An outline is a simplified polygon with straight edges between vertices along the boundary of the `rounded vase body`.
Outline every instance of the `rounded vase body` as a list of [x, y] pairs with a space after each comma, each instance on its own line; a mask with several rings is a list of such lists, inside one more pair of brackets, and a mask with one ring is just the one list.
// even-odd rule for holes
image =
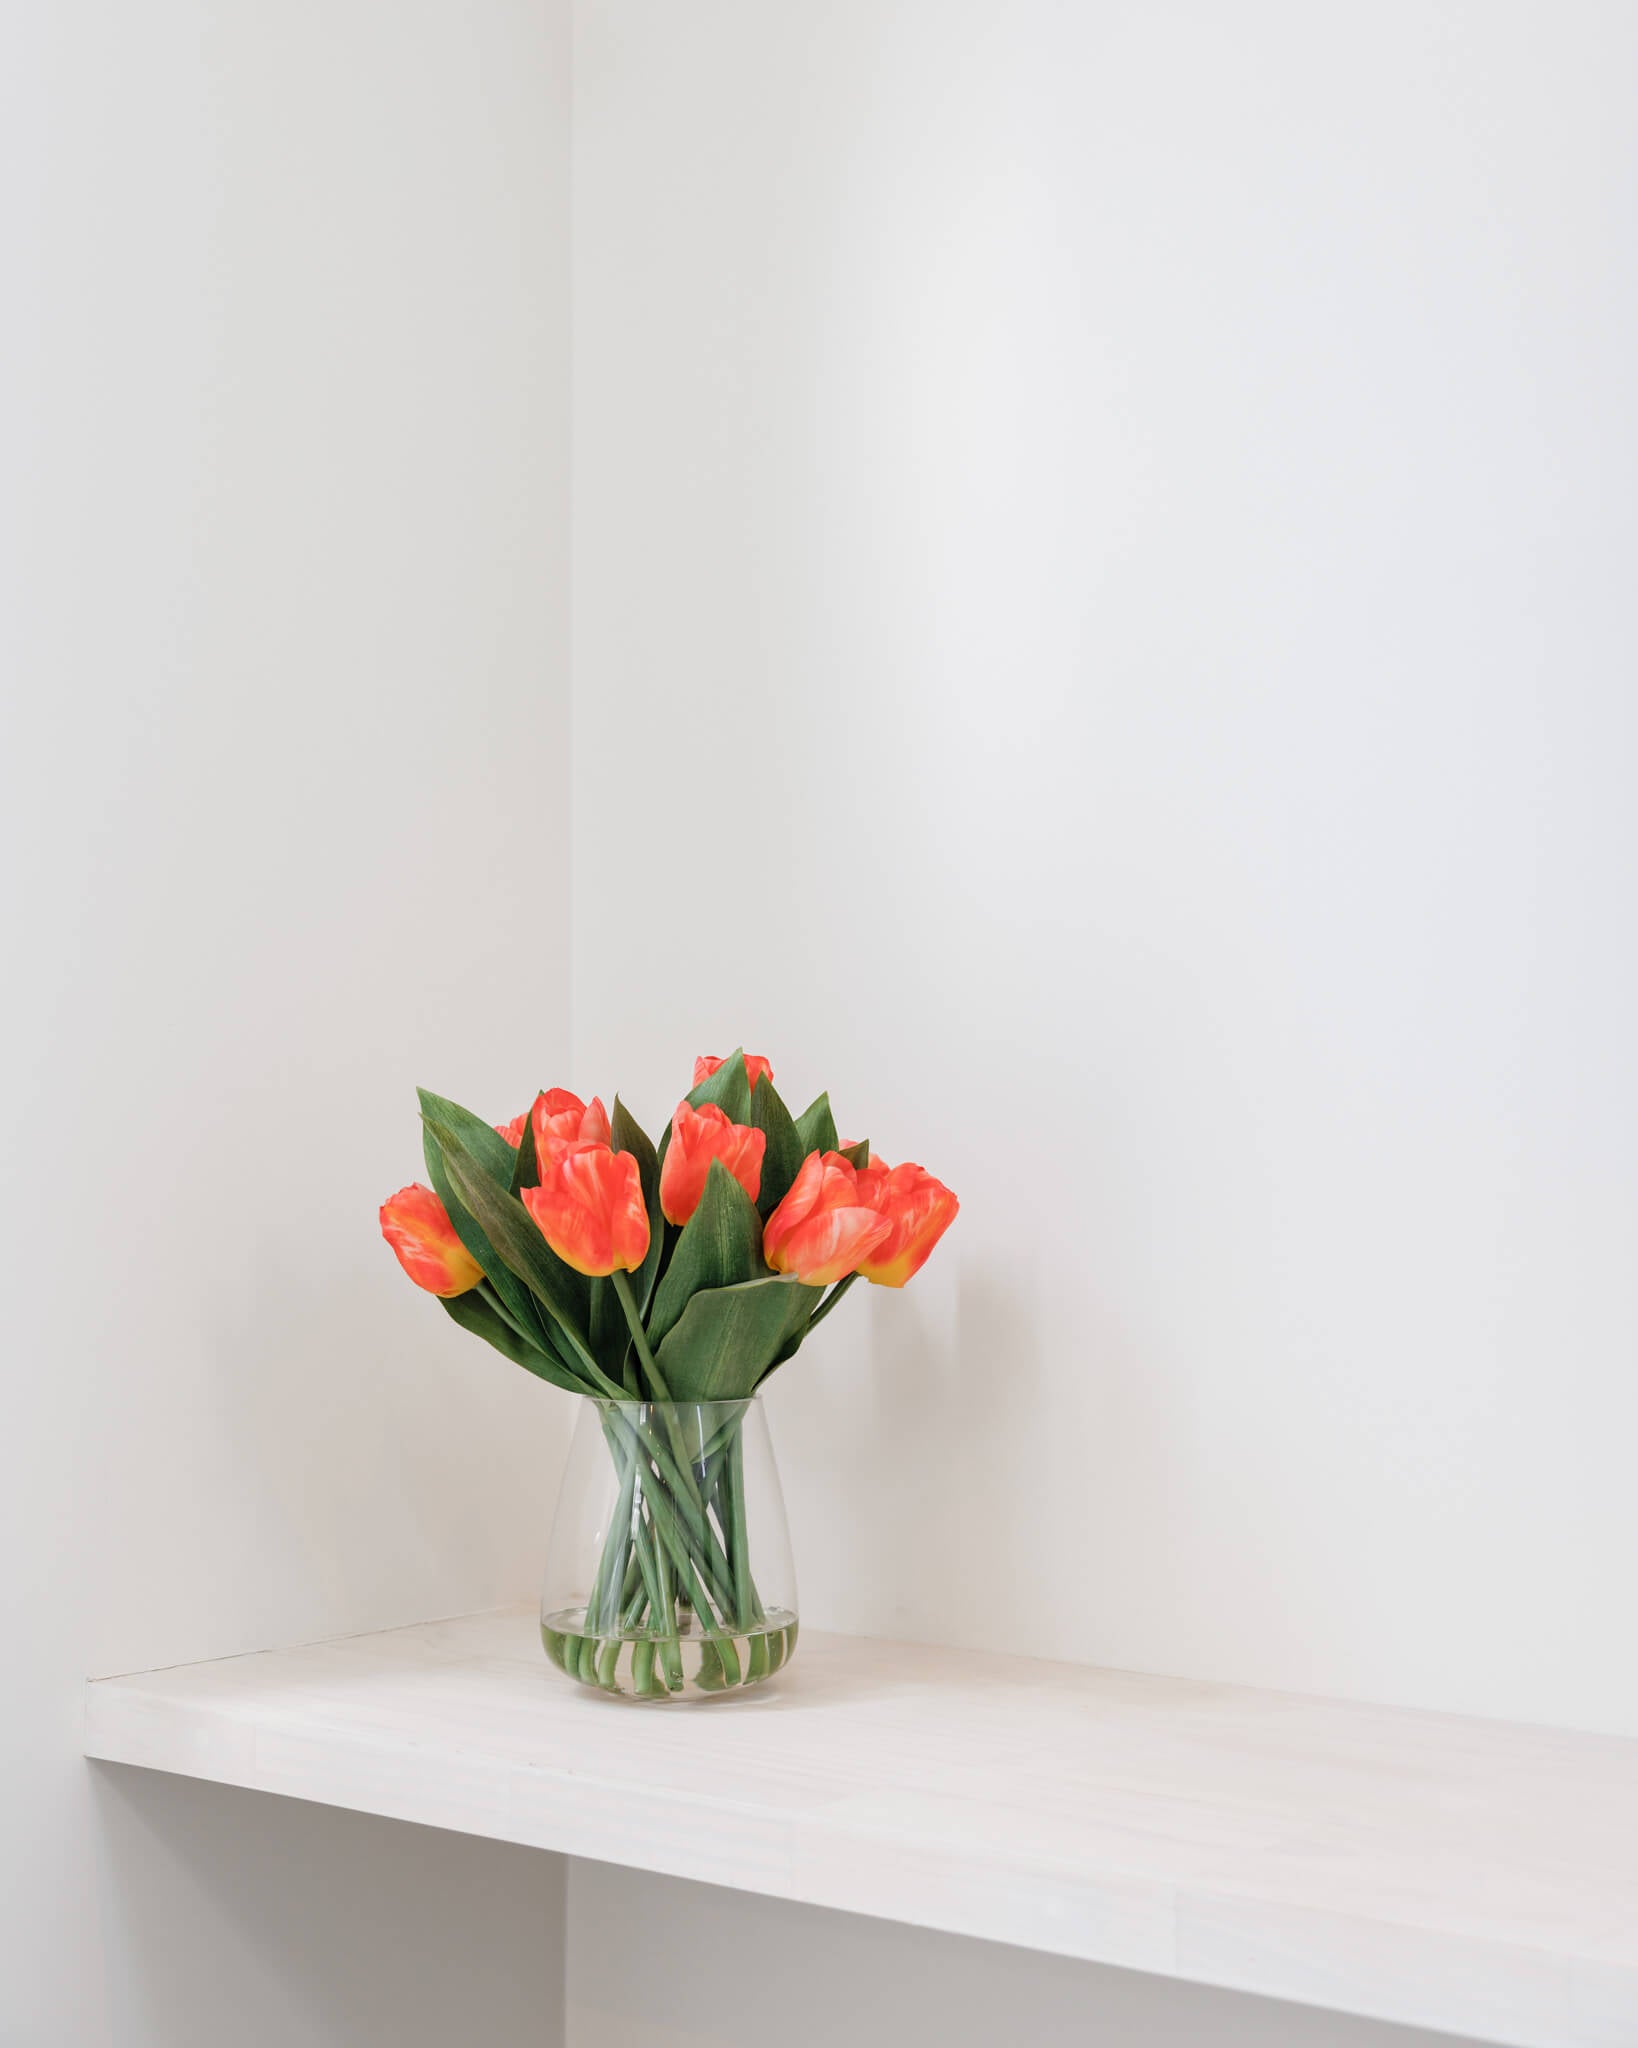
[[548, 1656], [569, 1678], [610, 1693], [645, 1700], [722, 1697], [768, 1679], [788, 1662], [798, 1639], [796, 1590], [782, 1495], [762, 1403], [755, 1399], [697, 1403], [582, 1400], [549, 1541], [541, 1610], [542, 1640]]

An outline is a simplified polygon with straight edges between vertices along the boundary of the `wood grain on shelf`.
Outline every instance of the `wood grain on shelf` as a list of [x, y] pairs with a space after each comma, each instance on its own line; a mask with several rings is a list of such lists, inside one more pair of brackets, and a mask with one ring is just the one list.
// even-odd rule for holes
[[746, 1695], [695, 1704], [631, 1705], [573, 1687], [546, 1663], [529, 1612], [512, 1610], [93, 1683], [85, 1694], [88, 1755], [1008, 1943], [1538, 2048], [1633, 2048], [1638, 2042], [1638, 1742], [936, 1648], [811, 1633], [779, 1680]]

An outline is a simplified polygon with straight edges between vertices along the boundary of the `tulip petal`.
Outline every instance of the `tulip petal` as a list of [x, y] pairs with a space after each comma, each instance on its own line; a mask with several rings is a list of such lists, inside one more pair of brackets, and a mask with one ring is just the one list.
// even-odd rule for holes
[[782, 1269], [812, 1286], [825, 1286], [840, 1280], [860, 1267], [861, 1260], [886, 1240], [892, 1225], [870, 1210], [854, 1207], [822, 1210], [797, 1229], [784, 1248]]
[[862, 1257], [880, 1248], [891, 1233], [891, 1224], [877, 1213], [861, 1192], [859, 1171], [845, 1155], [834, 1151], [809, 1154], [785, 1199], [769, 1218], [764, 1233], [763, 1256], [773, 1270], [794, 1273], [812, 1284], [829, 1284], [853, 1271]]
[[569, 1090], [553, 1088], [539, 1095], [531, 1111], [531, 1125], [535, 1136], [537, 1156], [542, 1169], [568, 1149], [585, 1144], [609, 1146], [611, 1133], [607, 1114], [599, 1097], [586, 1104]]
[[379, 1210], [380, 1228], [406, 1274], [421, 1288], [444, 1299], [458, 1296], [476, 1287], [483, 1277], [481, 1268], [458, 1237], [443, 1202], [433, 1190], [414, 1183], [391, 1197]]
[[709, 1167], [715, 1160], [731, 1173], [754, 1203], [759, 1191], [766, 1137], [760, 1129], [732, 1122], [720, 1106], [709, 1102], [696, 1109], [686, 1100], [677, 1106], [660, 1175], [660, 1204], [667, 1221], [675, 1225], [687, 1224], [704, 1192]]
[[769, 1266], [779, 1270], [782, 1246], [800, 1223], [810, 1214], [818, 1200], [823, 1181], [825, 1155], [815, 1151], [807, 1155], [789, 1189], [764, 1226], [763, 1255]]
[[649, 1248], [649, 1224], [636, 1157], [587, 1143], [561, 1153], [537, 1188], [524, 1190], [521, 1199], [556, 1255], [576, 1271], [595, 1278], [641, 1266]]
[[898, 1289], [919, 1271], [959, 1211], [959, 1202], [951, 1190], [912, 1161], [886, 1171], [877, 1165], [861, 1176], [864, 1194], [890, 1227], [887, 1237], [860, 1262], [859, 1273], [874, 1284]]

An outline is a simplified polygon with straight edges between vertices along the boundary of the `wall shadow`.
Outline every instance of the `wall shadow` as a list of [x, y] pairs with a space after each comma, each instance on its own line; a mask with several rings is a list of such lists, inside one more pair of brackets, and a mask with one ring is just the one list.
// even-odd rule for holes
[[98, 1899], [109, 2010], [122, 2014], [123, 2040], [194, 2048], [446, 2048], [464, 2042], [558, 2048], [562, 2040], [563, 1859], [542, 1852], [120, 1765], [90, 1766], [98, 1848]]
[[[1346, 2016], [1244, 1993], [1227, 1991], [576, 1859], [569, 1865], [567, 2048], [756, 2048], [768, 2038], [772, 2013], [781, 2048], [897, 2048], [912, 2042], [941, 2042], [959, 2048], [1294, 2048], [1482, 2048], [1457, 2036]], [[633, 1925], [644, 1929], [644, 1970], [622, 1968], [621, 1951]], [[723, 1983], [734, 1987], [731, 1999], [713, 1995]]]

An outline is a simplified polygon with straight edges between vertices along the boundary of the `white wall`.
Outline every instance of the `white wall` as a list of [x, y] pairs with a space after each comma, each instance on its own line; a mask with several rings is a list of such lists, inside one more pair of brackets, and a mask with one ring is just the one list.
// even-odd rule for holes
[[1248, 1682], [1638, 1733], [1633, 1443], [1638, 1434], [1638, 989], [1632, 941], [1638, 463], [1638, 12], [1609, 4], [1063, 6], [1059, 0], [843, 0], [824, 8], [591, 0], [578, 11], [574, 150], [576, 1065], [664, 1118], [695, 1049], [767, 1051], [794, 1103], [829, 1082], [847, 1132], [938, 1169], [964, 1199], [956, 1232], [908, 1293], [850, 1305], [772, 1396], [811, 1621]]
[[[795, 1100], [828, 1081], [854, 1134], [935, 1165], [964, 1196], [959, 1229], [909, 1294], [855, 1304], [774, 1396], [810, 1621], [1638, 1732], [1628, 1451], [1638, 1410], [1630, 872], [1638, 183], [1627, 99], [1638, 21], [1614, 5], [1170, 6], [581, 0], [575, 37], [573, 771], [567, 761], [568, 0], [36, 3], [0, 23], [0, 615], [8, 961], [7, 1348], [0, 2030], [28, 2048], [367, 2045], [557, 2036], [562, 1880], [552, 1859], [82, 1766], [72, 1711], [80, 1676], [477, 1605], [531, 1590], [563, 1407], [448, 1330], [373, 1242], [375, 1203], [417, 1168], [409, 1088], [424, 1077], [499, 1113], [543, 1079], [626, 1089], [657, 1125], [700, 1048], [770, 1050]], [[943, 2023], [1011, 2011], [1038, 2027], [1291, 2042], [1290, 2015], [1128, 1978], [578, 1868], [572, 2028], [638, 2024], [597, 1981], [610, 1914], [652, 1912], [684, 2007], [700, 1960], [768, 1943], [765, 1988], [872, 1986], [879, 2035], [921, 1978], [956, 1981]], [[561, 897], [573, 780], [573, 947]]]
[[[575, 1064], [663, 1120], [696, 1049], [767, 1051], [794, 1105], [829, 1083], [847, 1134], [934, 1166], [964, 1199], [956, 1231], [908, 1293], [852, 1301], [770, 1397], [809, 1622], [1638, 1734], [1638, 1488], [1638, 992], [1632, 946], [1638, 469], [1638, 12], [1612, 4], [1066, 5], [1062, 0], [586, 1], [577, 9], [574, 174]], [[575, 2048], [761, 2040], [770, 2009], [795, 2042], [904, 2038], [1409, 2044], [1389, 2030], [576, 1865], [570, 1876], [569, 2033]], [[620, 1963], [631, 1925], [664, 1949], [656, 1999]]]
[[83, 1675], [388, 1624], [527, 1595], [537, 1574], [565, 1404], [462, 1336], [403, 1280], [375, 1233], [377, 1203], [419, 1170], [414, 1082], [509, 1111], [566, 1056], [567, 12], [562, 0], [284, 2], [41, 0], [0, 15], [0, 677], [4, 686], [7, 1116], [0, 1608], [0, 2035], [10, 2048], [352, 2048], [559, 2036], [561, 1869], [551, 1858], [84, 1765], [75, 1718]]
[[901, 2048], [904, 2043], [935, 2042], [956, 2048], [1207, 2048], [1462, 2048], [1462, 2039], [1012, 1948], [578, 1860], [570, 1865], [567, 1916], [567, 2039], [573, 2048], [734, 2048], [777, 2039], [781, 2048]]

